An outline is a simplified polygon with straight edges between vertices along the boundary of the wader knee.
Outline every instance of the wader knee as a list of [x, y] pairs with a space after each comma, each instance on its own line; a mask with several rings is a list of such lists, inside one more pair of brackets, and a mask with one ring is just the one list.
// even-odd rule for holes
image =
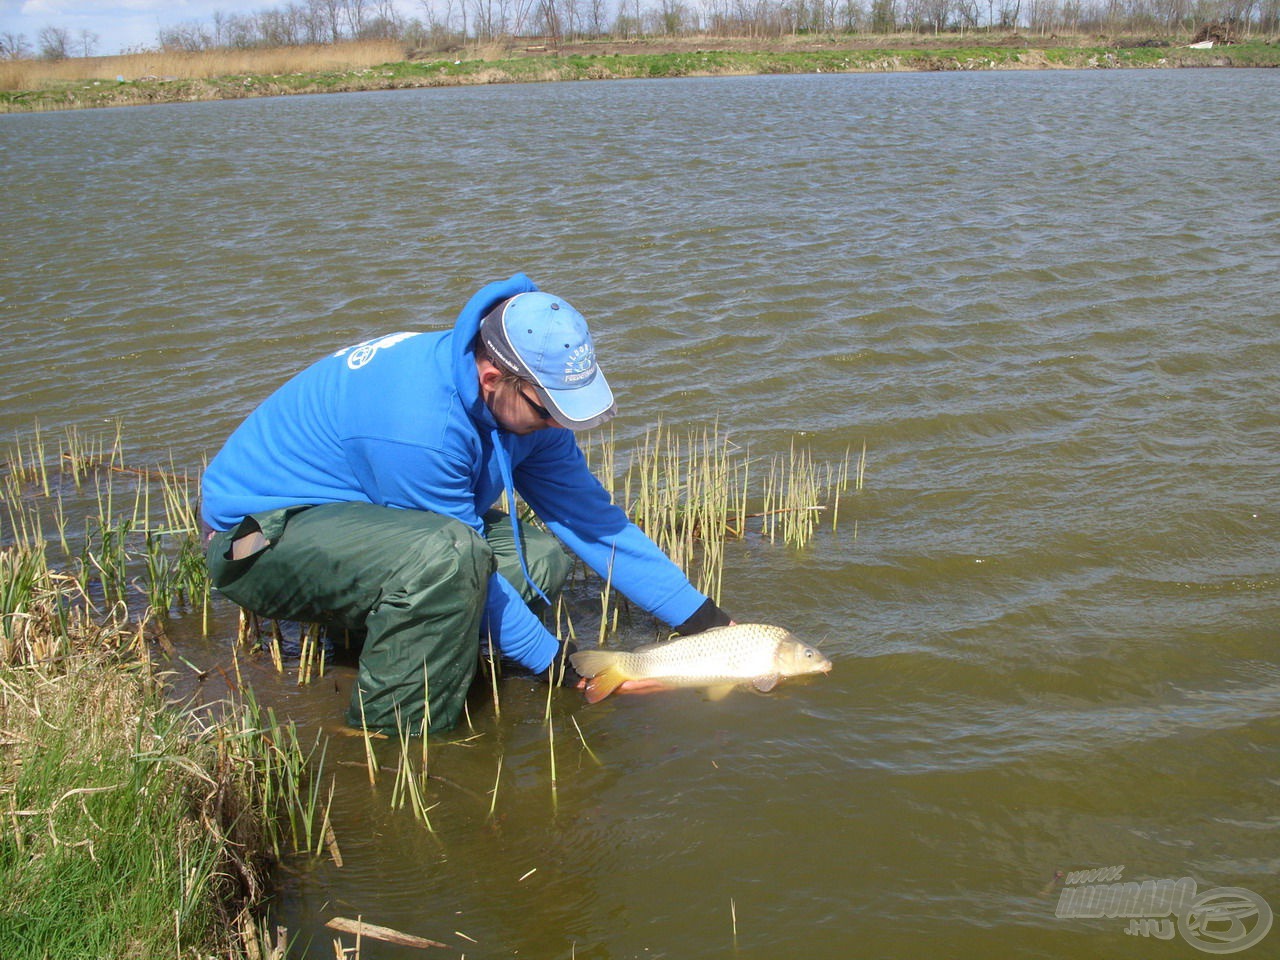
[[367, 635], [359, 661], [358, 676], [348, 714], [350, 724], [384, 732], [403, 729], [413, 734], [450, 728], [458, 721], [478, 663], [478, 638], [489, 578], [494, 568], [493, 553], [487, 542], [463, 523], [436, 515], [417, 513], [416, 517], [430, 517], [432, 524], [415, 523], [414, 535], [396, 537], [397, 555], [393, 563], [389, 556], [380, 596], [364, 621]]

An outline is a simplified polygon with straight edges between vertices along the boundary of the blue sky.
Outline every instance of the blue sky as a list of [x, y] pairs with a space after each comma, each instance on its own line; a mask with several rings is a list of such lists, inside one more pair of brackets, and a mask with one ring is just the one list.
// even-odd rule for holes
[[[38, 35], [44, 26], [62, 27], [70, 31], [73, 54], [81, 54], [79, 42], [84, 30], [98, 36], [95, 54], [100, 55], [115, 54], [134, 47], [154, 47], [160, 27], [192, 22], [210, 23], [216, 10], [228, 14], [244, 14], [286, 5], [283, 0], [138, 0], [0, 0], [0, 34], [23, 34], [34, 53], [38, 51]], [[407, 15], [417, 15], [418, 4], [408, 0], [401, 0], [396, 5]]]
[[80, 53], [79, 43], [83, 30], [99, 35], [96, 51], [100, 55], [117, 53], [126, 47], [154, 46], [159, 28], [163, 25], [210, 18], [216, 8], [222, 8], [228, 12], [260, 9], [271, 4], [237, 0], [209, 3], [202, 0], [69, 0], [0, 0], [0, 33], [23, 34], [33, 50], [38, 50], [38, 35], [44, 26], [64, 27], [71, 33], [73, 53]]

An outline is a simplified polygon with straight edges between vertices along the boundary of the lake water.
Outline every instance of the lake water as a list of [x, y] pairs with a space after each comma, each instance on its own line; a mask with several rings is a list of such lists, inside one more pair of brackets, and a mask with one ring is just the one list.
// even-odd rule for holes
[[[1129, 919], [1056, 916], [1066, 872], [1122, 866], [1124, 881], [1195, 879], [1199, 889], [1240, 887], [1280, 910], [1280, 527], [1276, 499], [1280, 460], [1280, 77], [1264, 70], [1189, 70], [808, 76], [512, 86], [243, 101], [0, 118], [2, 436], [123, 425], [127, 462], [198, 468], [258, 400], [311, 359], [382, 332], [446, 327], [475, 287], [521, 269], [586, 313], [621, 406], [614, 433], [624, 448], [658, 420], [678, 430], [716, 426], [749, 456], [785, 455], [793, 441], [828, 463], [867, 447], [865, 486], [841, 499], [839, 526], [797, 551], [755, 536], [730, 546], [722, 602], [737, 619], [777, 622], [822, 645], [835, 664], [831, 675], [712, 703], [693, 691], [583, 705], [570, 694], [555, 699], [550, 744], [543, 688], [505, 681], [499, 718], [479, 700], [473, 729], [430, 741], [434, 835], [387, 803], [391, 776], [369, 787], [359, 740], [331, 738], [325, 768], [338, 777], [333, 814], [346, 865], [324, 862], [287, 873], [278, 915], [317, 957], [333, 956], [326, 919], [348, 915], [443, 941], [471, 957], [901, 957], [1186, 958], [1200, 955], [1188, 915], [1171, 942], [1125, 933]], [[351, 678], [343, 667], [307, 689], [254, 667], [258, 695], [310, 729], [337, 727]], [[235, 618], [220, 607], [213, 637], [184, 639], [182, 654], [205, 669], [228, 666]], [[364, 942], [365, 959], [421, 953]], [[1275, 956], [1276, 931], [1243, 956]]]

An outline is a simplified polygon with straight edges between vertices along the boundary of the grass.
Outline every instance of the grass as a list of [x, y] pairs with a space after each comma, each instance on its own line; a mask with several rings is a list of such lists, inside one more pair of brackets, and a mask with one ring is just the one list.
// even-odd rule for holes
[[160, 680], [147, 663], [109, 648], [125, 646], [100, 634], [73, 638], [74, 650], [55, 659], [0, 663], [0, 752], [0, 816], [6, 823], [0, 842], [0, 885], [6, 892], [0, 911], [0, 954], [8, 960], [62, 956], [240, 956], [242, 931], [256, 929], [254, 916], [265, 895], [268, 867], [285, 852], [326, 850], [327, 813], [319, 806], [320, 760], [300, 749], [295, 730], [262, 713], [250, 699], [230, 707], [216, 722], [166, 705]]
[[[207, 581], [196, 582], [192, 495], [188, 480], [174, 473], [124, 470], [116, 453], [86, 455], [77, 435], [68, 432], [65, 452], [52, 457], [39, 429], [13, 447], [3, 478], [0, 520], [0, 798], [0, 890], [0, 956], [7, 958], [62, 956], [242, 956], [249, 937], [263, 956], [279, 956], [278, 946], [261, 940], [255, 915], [265, 895], [269, 865], [285, 855], [336, 850], [321, 791], [322, 747], [304, 749], [292, 724], [282, 724], [241, 686], [238, 698], [199, 713], [177, 709], [164, 701], [164, 677], [152, 662], [152, 645], [163, 639], [163, 621], [182, 600], [207, 594]], [[85, 533], [72, 529], [78, 511]]]
[[1280, 45], [1262, 39], [1206, 50], [1186, 49], [1184, 36], [1167, 47], [1126, 46], [1123, 40], [1094, 37], [1045, 38], [974, 34], [937, 37], [837, 35], [776, 38], [773, 49], [744, 49], [734, 41], [707, 36], [672, 42], [681, 49], [645, 52], [646, 46], [622, 46], [627, 52], [595, 53], [589, 43], [570, 50], [535, 53], [509, 46], [476, 47], [434, 59], [411, 59], [394, 43], [354, 43], [325, 46], [236, 51], [222, 50], [191, 54], [157, 52], [123, 57], [85, 58], [49, 63], [29, 61], [0, 62], [0, 112], [63, 109], [315, 93], [497, 83], [762, 74], [1014, 69], [1215, 66], [1280, 66]]

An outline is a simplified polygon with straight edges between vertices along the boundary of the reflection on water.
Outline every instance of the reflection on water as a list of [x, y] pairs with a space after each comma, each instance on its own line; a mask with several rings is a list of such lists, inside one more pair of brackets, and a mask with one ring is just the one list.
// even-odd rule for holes
[[[515, 678], [502, 682], [500, 716], [483, 694], [472, 700], [471, 727], [430, 742], [432, 833], [388, 804], [390, 775], [369, 786], [361, 741], [333, 735], [325, 764], [337, 780], [333, 815], [346, 864], [290, 864], [280, 916], [322, 956], [332, 955], [327, 917], [355, 916], [447, 942], [474, 956], [900, 956], [1148, 957], [1155, 948], [1114, 920], [1057, 919], [1055, 872], [1125, 864], [1124, 879], [1179, 879], [1251, 889], [1280, 910], [1280, 843], [1274, 809], [1280, 532], [1273, 505], [1280, 441], [1271, 401], [1280, 385], [1276, 86], [1263, 71], [1126, 72], [751, 78], [419, 91], [0, 118], [0, 204], [11, 238], [0, 255], [0, 374], [11, 387], [0, 417], [7, 433], [122, 420], [128, 461], [198, 467], [259, 398], [312, 358], [378, 333], [445, 326], [479, 283], [521, 269], [584, 309], [623, 405], [616, 436], [625, 446], [651, 423], [721, 427], [749, 457], [785, 452], [794, 438], [830, 461], [868, 444], [866, 487], [843, 502], [840, 529], [795, 552], [755, 536], [730, 547], [723, 602], [737, 617], [784, 623], [834, 659], [832, 674], [710, 704], [694, 691], [586, 705], [546, 690]], [[342, 664], [308, 687], [251, 667], [258, 696], [313, 730], [336, 730], [352, 677]], [[211, 639], [179, 623], [181, 653], [200, 667], [226, 666], [235, 619], [220, 607]], [[222, 694], [217, 669], [181, 692], [207, 700]], [[408, 956], [406, 949], [365, 944], [365, 957]]]

